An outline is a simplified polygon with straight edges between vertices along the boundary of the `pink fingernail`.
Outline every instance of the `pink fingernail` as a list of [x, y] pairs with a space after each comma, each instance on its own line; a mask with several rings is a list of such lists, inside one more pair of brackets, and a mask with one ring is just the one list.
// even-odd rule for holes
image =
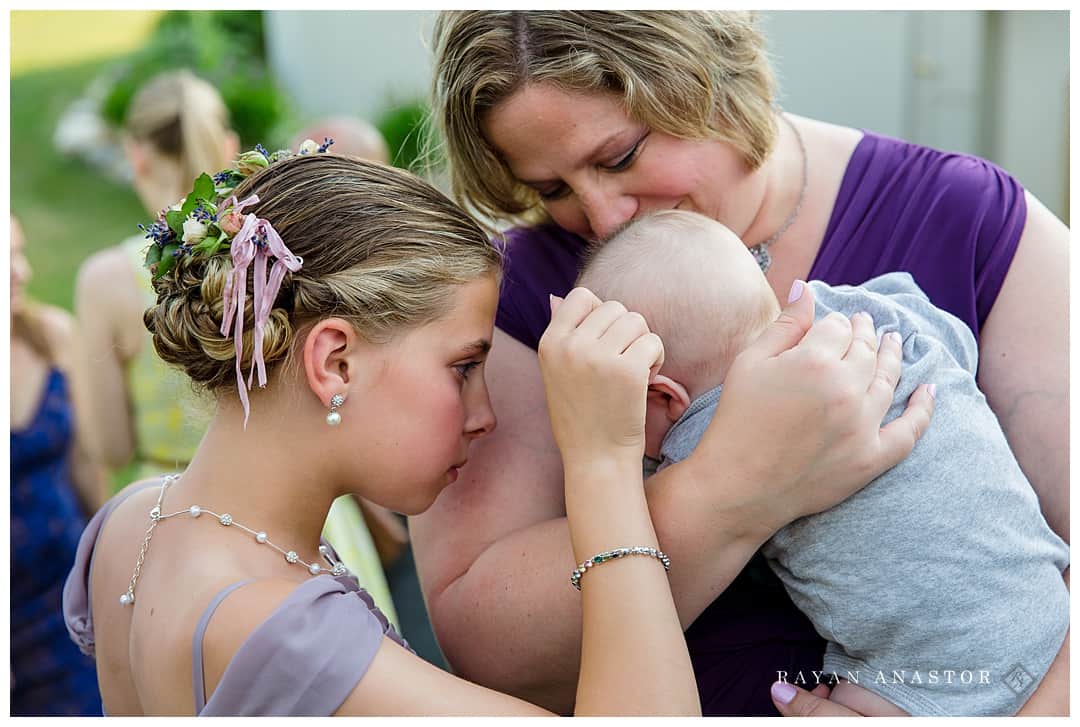
[[805, 289], [805, 284], [803, 281], [796, 279], [793, 283], [789, 293], [788, 304], [790, 304], [800, 299]]
[[927, 388], [928, 392], [931, 396], [936, 402], [936, 384], [929, 384]]
[[772, 684], [771, 689], [771, 695], [779, 702], [783, 704], [788, 704], [793, 700], [797, 693], [796, 688], [789, 683], [777, 681]]

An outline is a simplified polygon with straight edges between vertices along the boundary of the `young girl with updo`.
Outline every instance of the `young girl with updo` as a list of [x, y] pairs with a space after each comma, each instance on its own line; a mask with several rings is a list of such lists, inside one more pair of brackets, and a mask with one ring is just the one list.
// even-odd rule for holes
[[[75, 297], [81, 332], [86, 344], [81, 364], [91, 382], [88, 394], [93, 438], [105, 465], [128, 474], [131, 481], [181, 469], [190, 461], [206, 429], [212, 406], [202, 397], [195, 396], [183, 373], [167, 365], [155, 352], [142, 321], [143, 312], [157, 298], [142, 263], [147, 241], [132, 223], [133, 236], [88, 258], [79, 269]], [[184, 68], [158, 74], [137, 90], [126, 112], [123, 132], [124, 148], [133, 176], [133, 187], [148, 214], [156, 215], [185, 195], [196, 177], [226, 168], [238, 151], [238, 137], [230, 127], [228, 109], [216, 87]], [[355, 498], [343, 498], [332, 508], [326, 524], [327, 532], [333, 532], [339, 552], [353, 571], [362, 574], [368, 588], [382, 601], [390, 619], [397, 621], [387, 582], [371, 535]]]
[[[460, 679], [416, 657], [320, 533], [332, 501], [351, 492], [405, 515], [420, 513], [456, 482], [474, 444], [497, 426], [483, 378], [499, 289], [501, 255], [478, 226], [441, 193], [404, 171], [347, 157], [312, 152], [272, 162], [260, 152], [262, 169], [249, 176], [221, 174], [211, 195], [207, 176], [195, 183], [199, 204], [181, 209], [188, 241], [179, 240], [175, 215], [151, 225], [150, 265], [158, 298], [143, 316], [157, 354], [211, 394], [216, 410], [190, 464], [179, 476], [143, 480], [124, 489], [99, 511], [85, 531], [65, 591], [65, 614], [71, 635], [96, 661], [105, 712], [110, 715], [265, 715], [546, 714], [539, 707]], [[577, 713], [700, 714], [692, 673], [667, 581], [668, 559], [657, 547], [641, 481], [645, 393], [650, 372], [662, 363], [663, 344], [632, 314], [614, 314], [584, 289], [550, 303], [555, 315], [541, 347], [549, 409], [566, 470], [565, 492], [578, 567], [567, 561], [565, 589], [580, 588], [584, 614]]]

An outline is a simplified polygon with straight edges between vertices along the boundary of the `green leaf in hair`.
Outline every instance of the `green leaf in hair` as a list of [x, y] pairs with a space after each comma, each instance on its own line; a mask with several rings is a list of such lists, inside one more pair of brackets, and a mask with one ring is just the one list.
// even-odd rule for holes
[[158, 279], [169, 272], [175, 265], [176, 261], [175, 252], [179, 249], [179, 245], [173, 243], [165, 246], [161, 253], [161, 258], [157, 265], [153, 279]]
[[151, 244], [147, 251], [144, 266], [149, 268], [150, 266], [159, 262], [162, 254], [162, 248], [156, 244]]
[[197, 199], [205, 200], [209, 202], [212, 201], [215, 195], [215, 190], [213, 180], [208, 174], [203, 173], [195, 180], [192, 195]]
[[182, 237], [183, 233], [183, 223], [188, 214], [182, 210], [169, 210], [165, 216], [167, 225], [178, 237]]

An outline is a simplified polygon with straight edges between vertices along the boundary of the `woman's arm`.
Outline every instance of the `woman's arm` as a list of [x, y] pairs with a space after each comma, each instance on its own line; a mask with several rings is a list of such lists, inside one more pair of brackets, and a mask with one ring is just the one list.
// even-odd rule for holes
[[[684, 628], [725, 588], [769, 535], [792, 518], [833, 505], [905, 456], [928, 419], [933, 403], [923, 388], [912, 398], [912, 408], [879, 436], [878, 429], [899, 374], [899, 348], [885, 344], [879, 365], [874, 334], [860, 329], [852, 345], [852, 331], [834, 320], [814, 327], [820, 335], [795, 348], [813, 319], [813, 301], [808, 289], [733, 370], [706, 439], [690, 458], [655, 475], [646, 485], [649, 508], [661, 546], [674, 563], [669, 582]], [[500, 419], [494, 434], [478, 442], [461, 480], [443, 493], [433, 508], [410, 523], [419, 572], [439, 643], [457, 672], [473, 680], [518, 695], [565, 714], [573, 703], [581, 624], [580, 601], [565, 580], [575, 561], [566, 524], [561, 465], [550, 429], [535, 354], [499, 332], [487, 365], [492, 403]], [[865, 395], [874, 380], [875, 396]]]
[[70, 452], [70, 475], [84, 512], [89, 516], [96, 512], [108, 498], [107, 476], [104, 469], [88, 440], [89, 429], [93, 426], [88, 417], [88, 375], [77, 364], [80, 358], [79, 349], [83, 344], [72, 317], [64, 310], [46, 306], [42, 306], [40, 319], [55, 363], [64, 373], [67, 379], [74, 434]]
[[978, 382], [1000, 422], [1018, 462], [1037, 493], [1044, 517], [1058, 535], [1069, 542], [1068, 300], [1069, 230], [1032, 195], [1027, 193], [1027, 220], [1015, 255], [993, 308], [981, 330]]
[[[110, 468], [117, 469], [128, 463], [134, 453], [135, 445], [129, 398], [125, 379], [126, 343], [136, 336], [144, 337], [142, 324], [131, 315], [130, 308], [140, 305], [131, 267], [126, 251], [118, 246], [94, 254], [84, 262], [78, 273], [75, 292], [75, 306], [83, 343], [78, 368], [85, 371], [89, 378], [87, 415], [93, 439], [90, 443], [102, 461]], [[117, 320], [139, 328], [122, 336]]]

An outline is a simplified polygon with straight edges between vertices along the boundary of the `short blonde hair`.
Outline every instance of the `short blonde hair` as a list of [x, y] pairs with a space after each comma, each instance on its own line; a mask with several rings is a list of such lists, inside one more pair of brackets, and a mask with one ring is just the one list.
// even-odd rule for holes
[[[502, 257], [478, 225], [448, 198], [409, 172], [380, 164], [332, 154], [309, 154], [280, 161], [248, 178], [234, 190], [239, 200], [256, 193], [260, 201], [246, 210], [270, 222], [293, 254], [303, 258], [302, 270], [286, 274], [265, 329], [263, 354], [269, 371], [288, 358], [299, 328], [332, 315], [349, 321], [363, 338], [376, 343], [392, 340], [398, 333], [437, 320], [447, 312], [458, 287], [488, 275], [498, 279]], [[197, 386], [211, 391], [235, 385], [235, 353], [233, 340], [222, 335], [223, 291], [233, 266], [227, 246], [211, 257], [181, 256], [173, 269], [153, 282], [158, 301], [144, 313], [144, 323], [153, 336], [154, 348], [162, 359], [183, 369]], [[242, 368], [247, 371], [253, 354], [253, 276], [248, 276]]]
[[127, 109], [124, 125], [126, 131], [136, 140], [150, 143], [160, 154], [174, 159], [179, 163], [183, 186], [189, 185], [202, 173], [214, 173], [228, 166], [231, 160], [226, 158], [227, 138], [231, 134], [227, 108], [220, 94], [212, 84], [183, 69], [162, 73], [152, 78], [136, 92]]
[[775, 145], [774, 76], [753, 13], [716, 11], [444, 11], [437, 16], [433, 32], [434, 66], [432, 93], [433, 126], [441, 133], [450, 167], [453, 196], [469, 210], [489, 218], [534, 222], [543, 217], [538, 193], [516, 181], [482, 131], [485, 115], [527, 83], [550, 83], [564, 90], [613, 94], [632, 118], [662, 132], [686, 139], [723, 139], [739, 150], [750, 169], [758, 168]]

